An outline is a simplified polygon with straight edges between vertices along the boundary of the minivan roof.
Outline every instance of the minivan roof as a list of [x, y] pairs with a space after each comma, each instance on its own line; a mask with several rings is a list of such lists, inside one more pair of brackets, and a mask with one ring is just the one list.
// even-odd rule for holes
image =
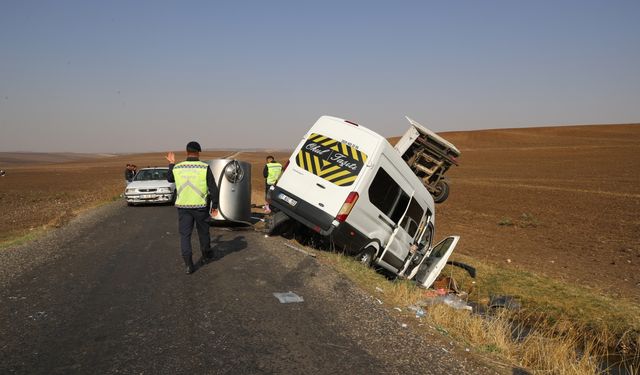
[[387, 140], [379, 134], [371, 130], [366, 127], [359, 124], [355, 122], [340, 118], [332, 116], [324, 115], [325, 116], [321, 116], [319, 120], [331, 120], [342, 123], [346, 123], [345, 126], [354, 126], [372, 136], [375, 137]]

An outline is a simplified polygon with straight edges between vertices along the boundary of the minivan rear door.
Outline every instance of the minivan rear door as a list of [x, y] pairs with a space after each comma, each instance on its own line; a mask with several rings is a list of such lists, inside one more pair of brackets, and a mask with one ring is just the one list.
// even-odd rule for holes
[[354, 185], [358, 176], [365, 167], [368, 158], [377, 146], [379, 140], [355, 126], [343, 122], [339, 123], [332, 118], [323, 117], [317, 122], [291, 157], [288, 168], [277, 183], [278, 186], [333, 217], [337, 215], [349, 193], [354, 190]]
[[456, 246], [460, 238], [459, 236], [451, 236], [444, 239], [431, 249], [429, 256], [424, 257], [421, 263], [413, 271], [408, 277], [409, 279], [413, 279], [419, 284], [426, 288], [430, 287], [439, 275]]

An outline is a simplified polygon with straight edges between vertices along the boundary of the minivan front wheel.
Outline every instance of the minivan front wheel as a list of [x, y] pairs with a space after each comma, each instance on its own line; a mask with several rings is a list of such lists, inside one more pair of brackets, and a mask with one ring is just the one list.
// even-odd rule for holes
[[356, 260], [360, 263], [367, 267], [370, 267], [373, 263], [374, 258], [376, 253], [376, 249], [372, 247], [367, 247], [361, 252], [357, 255], [356, 256]]

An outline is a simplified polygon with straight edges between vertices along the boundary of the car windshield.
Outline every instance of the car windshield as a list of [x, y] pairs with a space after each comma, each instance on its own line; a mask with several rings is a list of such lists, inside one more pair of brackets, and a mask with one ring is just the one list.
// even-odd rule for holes
[[136, 175], [134, 180], [137, 181], [164, 180], [167, 181], [168, 169], [145, 169], [139, 171]]

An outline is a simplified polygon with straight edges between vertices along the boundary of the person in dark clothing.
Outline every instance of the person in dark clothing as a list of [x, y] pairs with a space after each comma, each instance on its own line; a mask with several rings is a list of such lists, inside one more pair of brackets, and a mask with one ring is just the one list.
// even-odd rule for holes
[[219, 192], [210, 167], [199, 160], [200, 146], [197, 142], [189, 142], [186, 147], [187, 157], [186, 161], [176, 164], [174, 152], [169, 152], [166, 157], [170, 164], [167, 180], [176, 184], [176, 192], [177, 196], [175, 204], [177, 208], [180, 238], [181, 253], [186, 266], [186, 273], [191, 275], [195, 270], [192, 257], [191, 237], [195, 223], [198, 234], [200, 249], [202, 254], [201, 265], [213, 258], [213, 253], [210, 246], [210, 217], [217, 215]]
[[125, 178], [125, 184], [129, 184], [133, 180], [134, 176], [135, 175], [131, 164], [127, 164], [126, 167], [124, 174]]

